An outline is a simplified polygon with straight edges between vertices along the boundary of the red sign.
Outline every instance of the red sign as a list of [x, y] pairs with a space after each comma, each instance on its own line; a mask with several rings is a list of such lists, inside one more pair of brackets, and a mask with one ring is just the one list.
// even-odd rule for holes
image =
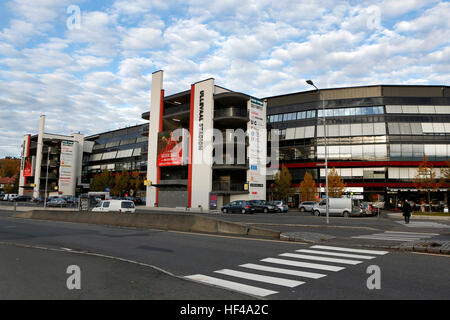
[[31, 161], [27, 160], [25, 166], [23, 170], [23, 176], [26, 177], [30, 177], [31, 175], [31, 170], [32, 168]]
[[157, 166], [168, 166], [181, 165], [186, 164], [186, 160], [184, 156], [183, 150], [187, 150], [187, 148], [183, 148], [187, 141], [182, 141], [186, 136], [177, 131], [177, 134], [174, 134], [175, 131], [169, 131], [165, 132], [158, 133], [158, 143]]

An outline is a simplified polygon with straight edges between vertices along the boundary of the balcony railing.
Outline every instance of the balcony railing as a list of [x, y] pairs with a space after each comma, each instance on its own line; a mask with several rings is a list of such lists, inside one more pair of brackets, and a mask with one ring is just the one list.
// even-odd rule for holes
[[248, 118], [248, 114], [247, 109], [232, 107], [228, 107], [230, 108], [217, 109], [214, 113], [214, 118], [231, 118], [235, 117]]
[[212, 184], [212, 191], [221, 192], [236, 192], [247, 191], [245, 190], [244, 189], [244, 184], [247, 182], [240, 182], [220, 181], [213, 181]]

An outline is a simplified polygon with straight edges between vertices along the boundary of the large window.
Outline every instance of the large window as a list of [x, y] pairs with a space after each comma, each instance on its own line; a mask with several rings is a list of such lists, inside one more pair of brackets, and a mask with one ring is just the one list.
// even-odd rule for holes
[[[383, 106], [371, 106], [369, 107], [362, 107], [344, 108], [326, 109], [325, 112], [325, 116], [328, 117], [347, 116], [370, 115], [374, 115], [383, 114], [384, 112]], [[319, 108], [318, 113], [318, 117], [323, 117], [323, 110]]]

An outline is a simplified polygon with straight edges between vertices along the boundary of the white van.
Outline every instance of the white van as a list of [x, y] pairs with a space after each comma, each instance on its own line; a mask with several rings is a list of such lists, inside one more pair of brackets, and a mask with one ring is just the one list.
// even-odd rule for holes
[[[334, 215], [347, 217], [352, 215], [353, 216], [360, 215], [360, 207], [358, 199], [344, 198], [329, 198], [329, 215]], [[313, 207], [312, 213], [317, 216], [322, 215], [326, 215], [326, 199], [322, 199], [318, 204]]]
[[114, 212], [131, 213], [135, 213], [135, 206], [133, 201], [127, 200], [104, 200], [99, 202], [98, 202], [96, 206], [91, 210], [94, 212]]

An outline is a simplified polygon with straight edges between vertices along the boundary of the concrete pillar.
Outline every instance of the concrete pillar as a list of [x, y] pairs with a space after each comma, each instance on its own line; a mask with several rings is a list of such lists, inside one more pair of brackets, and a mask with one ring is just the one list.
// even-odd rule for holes
[[45, 121], [45, 115], [41, 115], [40, 118], [37, 146], [36, 157], [35, 183], [35, 187], [33, 193], [33, 197], [37, 198], [38, 197], [40, 196], [40, 183], [41, 171], [43, 144], [43, 140]]
[[[158, 172], [157, 163], [157, 155], [158, 135], [160, 122], [161, 98], [161, 92], [163, 88], [163, 70], [152, 73], [151, 103], [150, 109], [148, 145], [147, 180], [150, 180], [153, 184], [157, 183]], [[146, 206], [154, 207], [156, 200], [156, 188], [152, 186], [147, 186], [146, 193]]]

